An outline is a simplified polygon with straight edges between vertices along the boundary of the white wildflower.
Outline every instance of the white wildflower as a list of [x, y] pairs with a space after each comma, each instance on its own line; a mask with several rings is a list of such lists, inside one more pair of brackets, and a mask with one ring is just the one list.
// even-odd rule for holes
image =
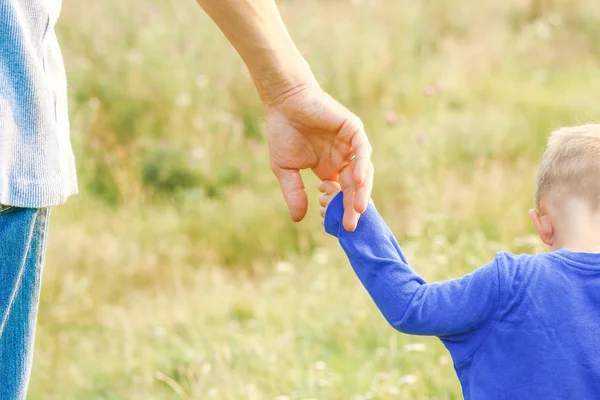
[[202, 364], [201, 371], [203, 375], [206, 375], [210, 373], [212, 369], [212, 365], [210, 363], [206, 362]]
[[416, 375], [408, 374], [410, 375], [405, 375], [400, 378], [398, 383], [400, 384], [398, 385], [411, 385], [417, 382], [417, 377]]
[[426, 349], [426, 345], [422, 343], [412, 343], [404, 346], [404, 351], [409, 352], [424, 352]]
[[294, 267], [292, 263], [285, 261], [281, 261], [277, 263], [276, 262], [275, 267], [276, 271], [281, 274], [291, 273], [294, 269]]
[[315, 263], [319, 265], [324, 265], [328, 262], [329, 258], [329, 257], [328, 253], [323, 250], [316, 250], [313, 257]]
[[325, 370], [327, 368], [327, 364], [323, 361], [320, 360], [314, 363], [314, 369], [319, 370]]
[[180, 93], [176, 100], [176, 103], [178, 107], [183, 108], [188, 106], [191, 104], [192, 100], [190, 93], [184, 92]]

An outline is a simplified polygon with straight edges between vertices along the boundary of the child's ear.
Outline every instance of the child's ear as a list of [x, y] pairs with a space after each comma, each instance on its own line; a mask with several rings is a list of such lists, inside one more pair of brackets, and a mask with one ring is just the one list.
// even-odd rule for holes
[[550, 220], [549, 216], [547, 215], [542, 216], [537, 210], [531, 209], [528, 214], [530, 217], [537, 231], [542, 242], [548, 246], [552, 246], [554, 237], [553, 227]]

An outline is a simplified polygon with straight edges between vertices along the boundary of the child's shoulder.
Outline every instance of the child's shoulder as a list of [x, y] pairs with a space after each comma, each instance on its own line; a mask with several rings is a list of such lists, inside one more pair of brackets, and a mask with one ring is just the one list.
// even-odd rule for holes
[[504, 251], [496, 253], [495, 260], [501, 273], [503, 272], [509, 274], [530, 273], [535, 271], [539, 271], [540, 267], [550, 266], [555, 262], [551, 253], [542, 253], [533, 255], [531, 254], [515, 254], [510, 252]]

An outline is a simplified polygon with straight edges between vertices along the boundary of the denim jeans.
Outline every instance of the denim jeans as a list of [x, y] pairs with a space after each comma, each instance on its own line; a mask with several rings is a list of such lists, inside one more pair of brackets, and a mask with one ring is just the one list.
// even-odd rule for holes
[[36, 322], [37, 316], [47, 230], [50, 208], [31, 209], [0, 206], [0, 400], [20, 400], [25, 398], [31, 370]]

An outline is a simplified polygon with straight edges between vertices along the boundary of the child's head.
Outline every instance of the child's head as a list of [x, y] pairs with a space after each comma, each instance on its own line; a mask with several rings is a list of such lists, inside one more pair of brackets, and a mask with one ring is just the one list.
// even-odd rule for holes
[[600, 215], [600, 124], [589, 124], [575, 127], [561, 128], [552, 133], [548, 141], [548, 146], [540, 165], [537, 178], [536, 201], [537, 210], [531, 210], [530, 214], [543, 242], [555, 248], [560, 248], [565, 246], [566, 235], [572, 236], [576, 234], [575, 230], [588, 230], [594, 215]]

